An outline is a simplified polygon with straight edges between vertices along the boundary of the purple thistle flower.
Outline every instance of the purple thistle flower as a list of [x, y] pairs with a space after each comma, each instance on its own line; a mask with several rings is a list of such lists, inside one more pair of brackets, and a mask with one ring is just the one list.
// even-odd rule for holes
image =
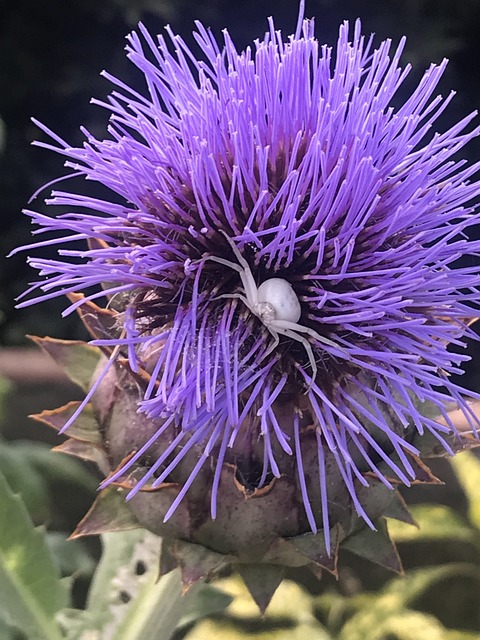
[[[432, 129], [454, 95], [433, 97], [447, 62], [431, 66], [404, 105], [391, 105], [410, 68], [399, 63], [405, 40], [392, 53], [390, 40], [374, 48], [372, 38], [363, 38], [358, 20], [350, 34], [348, 22], [341, 25], [336, 48], [318, 44], [313, 22], [300, 18], [296, 34], [285, 41], [269, 20], [269, 33], [239, 54], [226, 30], [222, 47], [199, 22], [194, 37], [202, 53], [199, 59], [171, 29], [156, 42], [144, 27], [128, 37], [128, 57], [144, 75], [147, 89], [145, 96], [105, 73], [116, 88], [102, 105], [111, 113], [107, 139], [98, 140], [83, 128], [86, 142], [75, 149], [39, 123], [54, 143], [36, 143], [64, 155], [72, 172], [110, 188], [113, 201], [57, 190], [47, 202], [73, 211], [53, 218], [27, 210], [38, 229], [34, 233], [59, 230], [62, 236], [24, 248], [59, 244], [58, 260], [28, 258], [41, 277], [26, 294], [41, 290], [19, 306], [26, 306], [64, 294], [86, 290], [88, 295], [67, 308], [66, 315], [84, 302], [107, 295], [121, 307], [119, 338], [92, 342], [113, 349], [109, 364], [126, 355], [132, 370], [146, 369], [151, 377], [140, 408], [159, 428], [103, 485], [116, 481], [168, 433], [169, 439], [129, 495], [148, 484], [158, 488], [190, 452], [199, 451], [198, 460], [164, 519], [171, 517], [204, 466], [212, 466], [211, 515], [215, 519], [222, 464], [248, 457], [259, 462], [255, 486], [261, 488], [283, 473], [283, 464], [294, 464], [309, 526], [314, 533], [322, 527], [329, 547], [329, 493], [326, 456], [336, 464], [357, 513], [374, 527], [357, 494], [370, 475], [392, 488], [392, 479], [408, 485], [416, 479], [412, 433], [430, 433], [449, 451], [448, 436], [458, 435], [446, 412], [453, 398], [475, 432], [478, 422], [460, 388], [449, 378], [468, 357], [446, 350], [449, 343], [463, 346], [470, 319], [479, 317], [479, 268], [454, 266], [459, 257], [478, 254], [480, 242], [468, 240], [465, 231], [480, 220], [474, 200], [480, 195], [480, 183], [470, 180], [480, 165], [467, 166], [455, 156], [480, 130], [467, 131], [474, 113], [441, 134]], [[304, 432], [316, 433], [316, 455], [302, 447]], [[74, 240], [90, 240], [88, 250], [66, 250], [64, 244]], [[318, 484], [320, 501], [311, 499], [312, 475]], [[93, 284], [106, 287], [91, 294]], [[428, 404], [435, 412], [421, 411]]]

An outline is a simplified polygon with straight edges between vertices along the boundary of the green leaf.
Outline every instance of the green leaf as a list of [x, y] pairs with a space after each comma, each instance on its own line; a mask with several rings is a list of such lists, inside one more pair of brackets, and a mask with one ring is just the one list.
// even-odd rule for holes
[[468, 500], [469, 508], [468, 512], [470, 520], [475, 527], [480, 530], [480, 460], [471, 452], [463, 452], [453, 458], [451, 462], [457, 476]]
[[[314, 598], [314, 608], [316, 616], [328, 629], [336, 638], [342, 626], [348, 618], [356, 612], [358, 607], [358, 603], [356, 598], [349, 597], [332, 590], [329, 590]], [[369, 593], [366, 597], [374, 604], [374, 595]], [[367, 606], [370, 606], [367, 599]]]
[[93, 640], [100, 640], [99, 635], [96, 631], [90, 633], [87, 629], [93, 629], [94, 627], [93, 623], [87, 611], [69, 608], [64, 608], [57, 614], [56, 619], [62, 631], [64, 640], [88, 640], [89, 636]]
[[8, 394], [12, 388], [12, 384], [4, 377], [0, 376], [0, 417], [2, 417], [4, 412], [5, 407], [4, 406], [5, 400]]
[[[85, 611], [69, 610], [63, 611], [60, 620], [69, 640], [81, 639], [83, 635], [91, 631], [99, 632], [114, 628], [118, 621], [118, 617], [122, 615], [125, 604], [121, 591], [123, 582], [129, 578], [128, 571], [125, 578], [121, 575], [131, 562], [136, 547], [141, 544], [145, 534], [145, 530], [136, 530], [113, 534], [102, 534], [103, 551], [101, 559], [95, 572], [91, 584]], [[126, 585], [125, 593], [127, 593], [128, 585]]]
[[19, 452], [14, 443], [0, 442], [0, 471], [5, 477], [13, 492], [20, 494], [25, 505], [32, 519], [38, 523], [44, 522], [49, 518], [50, 512], [50, 497], [47, 484], [42, 476], [37, 469], [32, 466], [28, 458]]
[[75, 629], [68, 634], [69, 640], [79, 640], [89, 632], [97, 631], [98, 637], [111, 637], [117, 640], [150, 640], [154, 638], [169, 639], [184, 612], [189, 600], [196, 591], [195, 586], [182, 598], [182, 586], [178, 569], [158, 579], [159, 555], [160, 539], [144, 530], [133, 530], [102, 535], [104, 552], [92, 582], [87, 604], [87, 608], [83, 615], [71, 610], [62, 622], [67, 626], [72, 622]]
[[215, 621], [211, 620], [207, 620], [197, 625], [185, 636], [185, 640], [215, 640], [219, 639], [224, 640], [333, 640], [332, 636], [317, 623], [301, 623], [297, 626], [284, 628], [286, 627], [275, 628], [263, 631], [253, 632], [247, 629], [239, 628], [227, 620]]
[[233, 599], [233, 597], [227, 594], [222, 590], [210, 585], [201, 584], [195, 599], [190, 600], [190, 604], [180, 621], [178, 626], [181, 627], [187, 626], [200, 619], [211, 615], [220, 613], [229, 606]]
[[18, 640], [19, 635], [17, 631], [12, 627], [3, 622], [0, 618], [0, 638], [3, 640]]
[[176, 628], [188, 603], [197, 593], [200, 585], [194, 585], [182, 596], [182, 586], [179, 570], [175, 570], [162, 577], [157, 583], [155, 575], [151, 574], [146, 582], [142, 586], [129, 606], [123, 619], [116, 630], [115, 640], [152, 640], [152, 638], [162, 638], [162, 640], [169, 640]]
[[475, 575], [476, 568], [466, 563], [452, 563], [444, 565], [424, 568], [411, 572], [404, 577], [395, 579], [388, 583], [381, 593], [392, 608], [399, 610], [406, 607], [412, 603], [430, 588], [437, 583], [455, 576], [470, 576]]
[[429, 615], [414, 611], [403, 611], [395, 615], [391, 615], [382, 619], [382, 611], [378, 609], [379, 605], [375, 603], [375, 608], [362, 612], [351, 619], [343, 628], [337, 640], [382, 640], [386, 638], [398, 640], [444, 640], [445, 629], [434, 616]]
[[127, 569], [131, 564], [137, 548], [141, 546], [145, 538], [146, 532], [142, 529], [121, 532], [109, 533], [101, 535], [103, 549], [102, 556], [93, 578], [87, 602], [87, 610], [95, 624], [95, 628], [102, 629], [107, 623], [111, 623], [113, 614], [109, 608], [119, 595], [119, 587], [114, 588], [112, 584], [120, 577], [124, 568], [127, 573], [125, 579], [132, 579]]
[[49, 445], [42, 443], [33, 443], [29, 441], [16, 441], [10, 444], [13, 451], [16, 451], [21, 456], [28, 460], [29, 464], [39, 472], [45, 480], [53, 485], [57, 485], [61, 483], [73, 485], [89, 492], [95, 492], [97, 488], [97, 483], [93, 475], [88, 471], [84, 465], [77, 460], [69, 456], [53, 453]]
[[457, 514], [453, 510], [446, 506], [425, 504], [426, 505], [415, 505], [410, 508], [411, 513], [418, 525], [418, 527], [395, 521], [389, 519], [389, 533], [396, 542], [414, 542], [428, 540], [440, 540], [449, 539], [468, 542], [473, 540], [473, 532], [466, 522]]
[[[435, 639], [439, 636], [430, 635], [438, 630], [438, 622], [433, 618], [427, 616], [428, 620], [423, 619], [423, 614], [418, 614], [407, 610], [408, 603], [421, 593], [437, 579], [443, 576], [446, 571], [430, 570], [421, 570], [403, 578], [392, 580], [383, 590], [376, 594], [360, 594], [350, 599], [351, 603], [355, 605], [357, 613], [350, 617], [339, 633], [338, 640], [381, 640], [391, 636], [402, 640]], [[417, 625], [426, 635], [411, 635], [412, 620], [410, 615], [413, 615], [413, 628]], [[406, 622], [404, 629], [397, 622], [404, 617]], [[405, 631], [404, 635], [398, 635], [397, 631]], [[422, 616], [421, 620], [415, 616]]]
[[[428, 615], [410, 611], [408, 607], [415, 604], [420, 596], [439, 582], [454, 576], [474, 575], [476, 570], [467, 564], [450, 564], [439, 567], [430, 567], [412, 572], [403, 577], [392, 579], [381, 591], [374, 593], [362, 593], [352, 597], [340, 599], [330, 597], [330, 606], [337, 621], [349, 613], [348, 620], [342, 627], [337, 640], [383, 640], [388, 637], [400, 640], [434, 640], [442, 638], [438, 633], [445, 630], [436, 619]], [[323, 617], [330, 621], [332, 616], [326, 609], [325, 595], [318, 599], [323, 601]], [[402, 627], [402, 619], [405, 623]]]
[[75, 575], [90, 576], [93, 572], [95, 565], [95, 561], [86, 549], [82, 541], [68, 539], [65, 534], [58, 532], [48, 532], [46, 535], [46, 541], [50, 551], [51, 555], [54, 559], [59, 571], [62, 576], [70, 576]]
[[18, 628], [31, 640], [56, 640], [61, 638], [59, 630], [53, 619], [56, 612], [66, 604], [66, 595], [47, 547], [42, 532], [34, 528], [24, 505], [19, 496], [14, 495], [4, 477], [0, 476], [0, 615], [6, 623]]

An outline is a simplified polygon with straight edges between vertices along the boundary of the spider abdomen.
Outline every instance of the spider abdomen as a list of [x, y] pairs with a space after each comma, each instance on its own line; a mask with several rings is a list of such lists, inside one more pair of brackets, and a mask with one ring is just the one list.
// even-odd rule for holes
[[297, 296], [291, 284], [286, 280], [279, 278], [271, 278], [260, 284], [257, 291], [258, 299], [258, 314], [262, 321], [281, 320], [297, 323], [301, 315], [301, 307]]

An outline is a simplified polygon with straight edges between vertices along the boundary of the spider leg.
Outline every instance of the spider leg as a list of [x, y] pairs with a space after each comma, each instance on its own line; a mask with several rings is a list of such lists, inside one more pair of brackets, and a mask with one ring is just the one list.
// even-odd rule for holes
[[244, 290], [247, 298], [250, 302], [249, 307], [252, 311], [252, 307], [256, 307], [258, 303], [258, 288], [253, 276], [249, 265], [231, 238], [222, 230], [220, 231], [225, 237], [227, 241], [230, 245], [234, 254], [238, 261], [241, 268], [235, 269], [239, 272]]
[[240, 252], [239, 250], [233, 241], [224, 230], [220, 230], [225, 237], [227, 241], [230, 245], [234, 254], [243, 270], [247, 272], [251, 272], [250, 268], [247, 262]]
[[242, 275], [244, 270], [240, 266], [233, 262], [223, 258], [217, 256], [209, 255], [210, 256], [206, 256], [203, 258], [206, 262], [208, 260], [227, 266]]
[[277, 345], [278, 343], [278, 332], [297, 341], [302, 344], [307, 354], [312, 370], [312, 385], [315, 380], [317, 375], [318, 370], [315, 359], [312, 347], [307, 338], [301, 335], [295, 331], [291, 329], [287, 328], [278, 328], [277, 339]]
[[309, 335], [319, 342], [339, 350], [341, 351], [345, 359], [351, 360], [350, 354], [335, 342], [319, 334], [314, 330], [309, 327], [285, 320], [273, 320], [271, 323], [274, 328], [284, 334], [284, 329], [299, 334], [303, 333]]
[[[245, 296], [240, 298], [244, 302], [251, 312], [256, 314], [255, 310], [258, 303], [257, 287], [249, 266], [242, 257], [242, 261], [246, 266], [246, 270], [232, 261], [216, 256], [204, 256], [205, 261], [209, 260], [226, 266], [234, 270], [239, 274], [245, 294]], [[241, 294], [225, 294], [219, 297], [239, 296]]]
[[279, 334], [276, 330], [271, 327], [267, 326], [267, 328], [274, 339], [273, 341], [268, 348], [263, 358], [266, 358], [271, 353], [275, 350], [279, 343]]
[[243, 295], [239, 293], [234, 293], [230, 294], [222, 294], [214, 298], [215, 300], [224, 298], [229, 299], [238, 299], [252, 312], [253, 312], [246, 297]]

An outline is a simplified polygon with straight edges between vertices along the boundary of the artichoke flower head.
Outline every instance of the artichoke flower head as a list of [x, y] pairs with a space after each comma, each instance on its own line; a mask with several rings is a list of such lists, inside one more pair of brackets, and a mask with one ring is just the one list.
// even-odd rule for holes
[[[397, 47], [362, 36], [360, 23], [341, 25], [335, 48], [318, 42], [312, 20], [304, 20], [302, 5], [295, 35], [284, 39], [270, 18], [267, 34], [239, 53], [225, 30], [222, 45], [199, 23], [195, 35], [199, 57], [169, 27], [156, 41], [142, 25], [128, 37], [128, 57], [146, 79], [144, 94], [105, 74], [116, 87], [103, 106], [110, 114], [107, 138], [100, 140], [84, 129], [84, 146], [73, 148], [41, 124], [53, 142], [40, 144], [65, 156], [73, 172], [111, 190], [112, 200], [55, 190], [47, 204], [71, 209], [55, 218], [27, 210], [39, 231], [56, 231], [59, 236], [21, 249], [58, 244], [58, 259], [28, 258], [40, 274], [21, 306], [66, 294], [92, 336], [90, 343], [35, 339], [86, 392], [85, 400], [36, 416], [70, 437], [60, 449], [97, 462], [106, 476], [95, 504], [77, 529], [77, 536], [141, 526], [163, 537], [162, 573], [180, 564], [186, 586], [235, 564], [262, 610], [266, 607], [288, 565], [335, 573], [341, 546], [398, 572], [402, 566], [386, 529], [385, 516], [412, 522], [397, 486], [437, 482], [424, 460], [476, 444], [478, 421], [469, 403], [477, 395], [462, 389], [450, 379], [467, 357], [447, 349], [474, 335], [469, 324], [479, 316], [479, 273], [475, 267], [453, 266], [459, 256], [479, 253], [480, 242], [467, 239], [465, 230], [478, 223], [476, 165], [466, 165], [454, 155], [480, 131], [469, 127], [474, 113], [440, 134], [435, 123], [454, 96], [434, 96], [447, 62], [430, 66], [409, 98], [395, 107], [395, 97], [410, 68], [399, 66], [404, 40]], [[462, 412], [471, 433], [460, 433], [448, 415], [452, 407]], [[87, 243], [83, 250], [64, 248], [71, 240]]]

